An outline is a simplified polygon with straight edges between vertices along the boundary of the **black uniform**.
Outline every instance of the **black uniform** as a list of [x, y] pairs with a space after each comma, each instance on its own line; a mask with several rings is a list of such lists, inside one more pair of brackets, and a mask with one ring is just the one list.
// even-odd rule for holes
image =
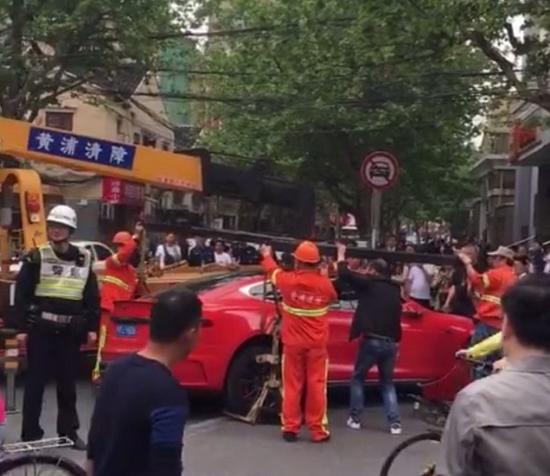
[[[27, 349], [28, 367], [26, 377], [23, 410], [22, 439], [28, 441], [42, 438], [44, 433], [39, 424], [44, 389], [49, 377], [53, 374], [56, 378], [58, 407], [57, 431], [60, 436], [74, 436], [79, 426], [76, 404], [76, 387], [75, 382], [78, 370], [80, 346], [85, 340], [89, 331], [97, 331], [100, 312], [100, 300], [97, 279], [91, 268], [83, 291], [83, 297], [80, 301], [50, 297], [39, 297], [34, 294], [40, 281], [41, 257], [39, 250], [35, 248], [25, 259], [17, 278], [15, 297], [15, 318], [20, 329], [28, 333]], [[83, 266], [86, 256], [76, 247], [71, 245], [65, 254], [54, 253], [58, 258], [66, 262], [73, 262], [77, 266]], [[47, 313], [72, 317], [69, 323], [52, 322], [43, 318], [43, 313]]]
[[214, 253], [211, 247], [203, 246], [194, 246], [188, 253], [188, 260], [189, 266], [194, 267], [210, 264], [215, 262]]

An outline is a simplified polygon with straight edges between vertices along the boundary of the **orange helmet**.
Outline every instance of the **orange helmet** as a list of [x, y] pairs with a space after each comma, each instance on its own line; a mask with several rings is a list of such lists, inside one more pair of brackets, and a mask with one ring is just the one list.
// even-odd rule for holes
[[321, 259], [320, 255], [319, 250], [316, 244], [310, 241], [302, 241], [297, 247], [293, 254], [294, 258], [301, 262], [313, 264], [319, 263]]
[[113, 244], [124, 245], [126, 244], [133, 239], [130, 233], [126, 231], [119, 231], [114, 235], [113, 240], [112, 239]]

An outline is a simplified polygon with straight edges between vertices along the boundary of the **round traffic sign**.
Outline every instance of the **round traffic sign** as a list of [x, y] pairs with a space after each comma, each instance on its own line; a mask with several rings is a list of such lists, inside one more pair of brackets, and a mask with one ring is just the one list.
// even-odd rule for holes
[[390, 153], [382, 151], [370, 153], [363, 161], [360, 172], [362, 180], [370, 187], [379, 190], [385, 190], [390, 188], [395, 185], [399, 174], [399, 164], [396, 158]]

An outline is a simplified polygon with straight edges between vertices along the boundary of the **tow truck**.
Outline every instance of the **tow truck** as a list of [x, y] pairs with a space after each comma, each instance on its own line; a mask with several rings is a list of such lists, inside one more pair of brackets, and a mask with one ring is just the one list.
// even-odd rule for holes
[[[14, 260], [32, 248], [40, 245], [47, 240], [45, 218], [44, 193], [45, 189], [37, 172], [18, 161], [23, 160], [48, 164], [94, 173], [105, 176], [176, 190], [191, 191], [203, 191], [203, 171], [200, 157], [173, 153], [146, 147], [114, 142], [62, 130], [40, 127], [22, 121], [0, 118], [0, 159], [2, 163], [0, 170], [0, 325], [6, 349], [10, 348], [0, 356], [9, 379], [13, 381], [13, 374], [17, 371], [19, 360], [16, 340], [12, 338], [15, 331], [3, 327], [10, 308], [13, 303], [17, 266], [13, 266]], [[7, 395], [8, 407], [13, 403], [13, 395]], [[146, 278], [145, 268], [141, 267], [141, 277]]]

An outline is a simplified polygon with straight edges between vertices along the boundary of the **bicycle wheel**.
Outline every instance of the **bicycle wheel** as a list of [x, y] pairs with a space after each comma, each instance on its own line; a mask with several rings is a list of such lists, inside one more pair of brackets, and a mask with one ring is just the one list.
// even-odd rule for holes
[[0, 475], [13, 476], [86, 476], [86, 471], [77, 464], [70, 460], [59, 456], [39, 454], [27, 454], [20, 456], [6, 459], [0, 462]]
[[[386, 459], [381, 469], [380, 476], [390, 476], [402, 474], [409, 474], [412, 476], [427, 476], [431, 475], [433, 470], [436, 454], [442, 434], [438, 431], [429, 431], [410, 438], [397, 445]], [[438, 445], [436, 449], [434, 443]]]

